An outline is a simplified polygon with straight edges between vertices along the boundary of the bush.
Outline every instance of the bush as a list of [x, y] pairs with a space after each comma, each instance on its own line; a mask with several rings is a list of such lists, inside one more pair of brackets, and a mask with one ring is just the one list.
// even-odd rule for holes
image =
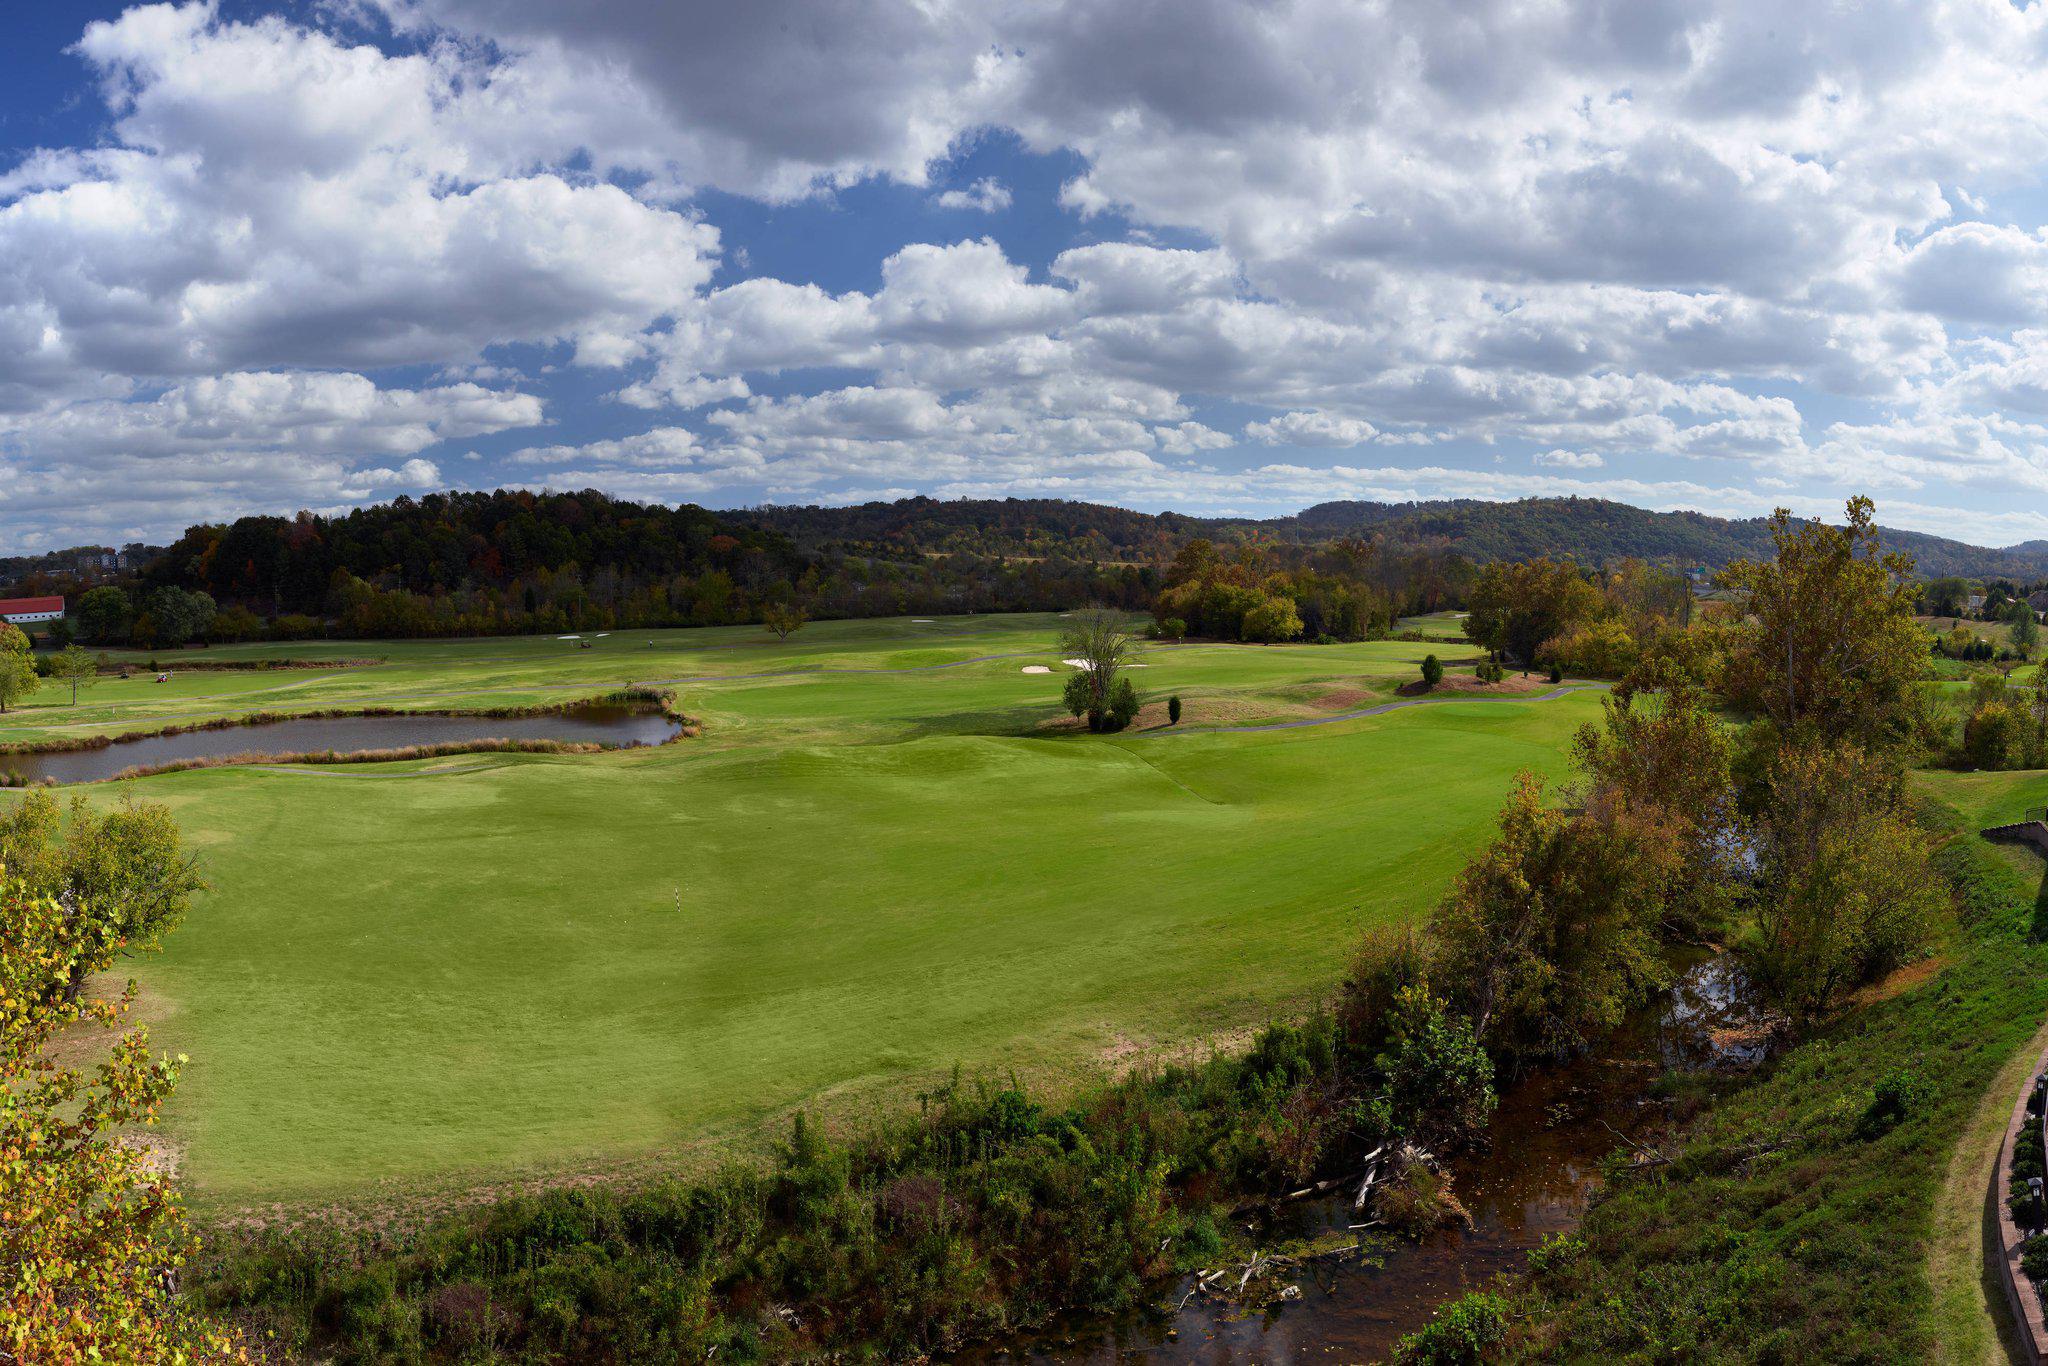
[[1475, 674], [1479, 682], [1486, 684], [1495, 684], [1501, 682], [1506, 674], [1503, 667], [1496, 661], [1490, 659], [1481, 662], [1475, 669]]
[[1508, 1320], [1506, 1300], [1488, 1292], [1471, 1292], [1441, 1309], [1427, 1327], [1400, 1340], [1393, 1359], [1404, 1366], [1480, 1366], [1490, 1349], [1506, 1336]]
[[1177, 694], [1170, 696], [1168, 703], [1168, 709], [1169, 725], [1177, 725], [1181, 719], [1183, 707], [1181, 698]]
[[1103, 729], [1110, 731], [1120, 731], [1128, 726], [1140, 710], [1140, 702], [1133, 684], [1127, 677], [1118, 679], [1111, 689], [1107, 722]]
[[1162, 638], [1173, 640], [1182, 639], [1187, 633], [1187, 622], [1179, 617], [1169, 617], [1159, 624], [1159, 633]]
[[1932, 1094], [1932, 1086], [1914, 1070], [1909, 1068], [1896, 1071], [1881, 1079], [1872, 1089], [1871, 1097], [1855, 1129], [1856, 1136], [1865, 1140], [1881, 1136], [1910, 1115], [1927, 1104]]
[[2022, 1244], [2021, 1265], [2023, 1272], [2032, 1280], [2038, 1283], [2048, 1280], [2048, 1236], [2037, 1235], [2028, 1239]]
[[1442, 664], [1435, 654], [1427, 654], [1421, 664], [1421, 677], [1426, 688], [1432, 690], [1440, 684], [1444, 671]]

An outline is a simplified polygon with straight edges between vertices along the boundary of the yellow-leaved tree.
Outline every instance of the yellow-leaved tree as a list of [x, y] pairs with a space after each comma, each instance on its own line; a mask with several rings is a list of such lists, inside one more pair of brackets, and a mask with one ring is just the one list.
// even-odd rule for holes
[[[151, 1056], [146, 1029], [121, 1025], [134, 1000], [133, 983], [113, 1001], [71, 991], [70, 984], [110, 967], [121, 945], [91, 929], [91, 916], [0, 871], [0, 1107], [0, 1360], [28, 1363], [228, 1361], [244, 1359], [234, 1337], [197, 1321], [179, 1302], [175, 1279], [190, 1246], [171, 1179], [134, 1136], [154, 1123], [184, 1060]], [[66, 1060], [78, 1051], [74, 1033], [91, 1028], [119, 1031], [103, 1059], [89, 1069]]]

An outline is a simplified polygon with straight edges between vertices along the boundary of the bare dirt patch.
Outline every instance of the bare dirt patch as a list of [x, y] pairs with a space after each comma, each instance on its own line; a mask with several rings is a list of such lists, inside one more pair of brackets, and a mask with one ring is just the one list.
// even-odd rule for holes
[[1546, 675], [1534, 674], [1527, 675], [1509, 674], [1499, 683], [1483, 683], [1471, 674], [1448, 672], [1435, 688], [1430, 690], [1419, 678], [1404, 684], [1397, 691], [1404, 697], [1431, 695], [1463, 695], [1486, 696], [1517, 695], [1548, 691], [1557, 685], [1551, 684]]
[[1944, 955], [1938, 955], [1898, 968], [1882, 979], [1861, 988], [1850, 996], [1849, 1002], [1852, 1007], [1870, 1006], [1903, 994], [1925, 983], [1947, 966], [1949, 959]]
[[1369, 704], [1375, 699], [1375, 695], [1363, 689], [1345, 688], [1326, 692], [1310, 699], [1310, 705], [1324, 711], [1342, 711], [1355, 709]]

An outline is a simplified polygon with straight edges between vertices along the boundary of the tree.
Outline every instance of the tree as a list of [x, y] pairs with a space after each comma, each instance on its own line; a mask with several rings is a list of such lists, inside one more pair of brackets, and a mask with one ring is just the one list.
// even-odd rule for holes
[[233, 1338], [193, 1319], [175, 1294], [175, 1276], [190, 1245], [170, 1177], [130, 1135], [155, 1123], [186, 1059], [151, 1056], [145, 1028], [121, 1033], [106, 1056], [90, 1069], [76, 1064], [84, 1025], [116, 1029], [136, 998], [132, 981], [118, 1000], [67, 998], [60, 985], [110, 968], [116, 947], [91, 935], [73, 909], [11, 880], [0, 890], [0, 1071], [0, 1304], [0, 1358], [20, 1362], [209, 1362], [247, 1359]]
[[[1074, 614], [1060, 639], [1062, 657], [1076, 662], [1081, 685], [1069, 678], [1065, 695], [1068, 708], [1075, 715], [1088, 714], [1093, 729], [1100, 729], [1100, 719], [1109, 712], [1109, 700], [1120, 671], [1136, 651], [1136, 642], [1122, 613], [1099, 605]], [[1084, 697], [1086, 705], [1074, 705]]]
[[801, 606], [780, 602], [771, 602], [762, 609], [763, 627], [777, 636], [778, 640], [786, 641], [789, 635], [801, 628], [808, 619], [807, 614]]
[[99, 679], [97, 662], [92, 655], [75, 645], [68, 645], [50, 658], [50, 677], [61, 684], [69, 684], [72, 691], [72, 705], [76, 706], [79, 689], [95, 686]]
[[[67, 826], [54, 796], [39, 788], [0, 815], [0, 867], [34, 894], [56, 900], [77, 923], [72, 939], [83, 948], [77, 964], [105, 955], [154, 951], [187, 912], [191, 893], [204, 887], [194, 860], [183, 851], [179, 830], [165, 805], [130, 800], [103, 812], [80, 797], [73, 800]], [[85, 981], [77, 974], [61, 985], [65, 1000], [76, 1000]]]
[[2008, 614], [2011, 641], [2015, 650], [2022, 659], [2031, 659], [2039, 647], [2041, 634], [2039, 625], [2033, 607], [2026, 600], [2018, 600], [2011, 604]]
[[1904, 739], [1917, 709], [1917, 687], [1926, 670], [1927, 638], [1913, 620], [1914, 592], [1911, 557], [1881, 549], [1869, 498], [1850, 499], [1845, 527], [1797, 522], [1782, 508], [1771, 517], [1772, 560], [1734, 562], [1718, 574], [1715, 582], [1741, 596], [1748, 615], [1732, 630], [1721, 683], [1730, 704], [1770, 721], [1776, 733], [1789, 739], [1853, 740], [1869, 748]]
[[1498, 561], [1482, 567], [1469, 595], [1465, 631], [1469, 638], [1497, 654], [1504, 654], [1526, 665], [1534, 663], [1539, 648], [1547, 641], [1569, 633], [1600, 615], [1606, 606], [1600, 593], [1570, 561], [1538, 560], [1514, 563]]
[[1432, 690], [1440, 684], [1444, 673], [1443, 665], [1435, 654], [1429, 652], [1421, 663], [1421, 677], [1426, 690]]
[[68, 617], [58, 617], [48, 623], [45, 629], [47, 638], [51, 645], [60, 649], [68, 647], [74, 642], [76, 634], [73, 624]]
[[214, 599], [204, 592], [189, 592], [176, 587], [163, 587], [152, 592], [147, 599], [145, 615], [152, 625], [155, 643], [178, 646], [204, 635], [213, 622], [217, 609]]
[[1974, 768], [1985, 771], [2001, 771], [2025, 766], [2031, 727], [2029, 719], [2021, 707], [2013, 702], [2001, 700], [1976, 709], [1967, 719], [1964, 728], [1963, 751], [1965, 760]]
[[1905, 810], [1903, 774], [1894, 762], [1852, 744], [1781, 747], [1768, 774], [1768, 802], [1758, 821], [1757, 943], [1751, 957], [1761, 974], [1797, 1012], [1810, 1016], [1827, 1010], [1853, 987], [1909, 960], [1921, 948], [1942, 904], [1941, 882], [1930, 864], [1926, 839]]
[[1674, 851], [1670, 877], [1656, 893], [1661, 928], [1667, 935], [1698, 942], [1722, 932], [1734, 908], [1744, 870], [1741, 855], [1749, 839], [1731, 779], [1736, 747], [1728, 728], [1716, 715], [1709, 699], [1674, 662], [1661, 661], [1644, 666], [1603, 700], [1604, 725], [1582, 727], [1575, 740], [1575, 758], [1586, 783], [1582, 798], [1588, 812], [1625, 814], [1638, 825], [1658, 830]]
[[133, 615], [133, 608], [127, 595], [121, 588], [111, 585], [101, 585], [85, 592], [75, 604], [74, 611], [80, 632], [86, 641], [103, 644], [119, 642], [126, 637]]
[[1928, 581], [1921, 590], [1920, 601], [1926, 615], [1956, 617], [1963, 612], [1972, 593], [1972, 586], [1968, 580], [1953, 576], [1945, 576]]
[[1633, 667], [1639, 656], [1638, 643], [1619, 618], [1607, 618], [1585, 624], [1542, 645], [1538, 652], [1540, 660], [1559, 673], [1569, 672], [1579, 677], [1620, 678]]
[[1177, 725], [1181, 719], [1183, 707], [1181, 697], [1176, 694], [1169, 697], [1168, 708], [1169, 725]]
[[41, 681], [37, 674], [31, 654], [28, 637], [11, 623], [0, 622], [0, 712], [4, 712], [34, 694], [39, 689]]
[[1471, 1020], [1477, 1036], [1497, 1057], [1543, 1057], [1572, 1053], [1614, 1025], [1664, 979], [1658, 944], [1659, 894], [1673, 875], [1677, 854], [1666, 834], [1626, 812], [1573, 815], [1543, 807], [1541, 779], [1523, 774], [1503, 811], [1495, 843], [1469, 863], [1434, 914], [1431, 927], [1440, 945], [1430, 978]]
[[1303, 624], [1293, 602], [1286, 597], [1265, 596], [1244, 615], [1241, 630], [1243, 640], [1271, 643], [1298, 638], [1302, 634]]

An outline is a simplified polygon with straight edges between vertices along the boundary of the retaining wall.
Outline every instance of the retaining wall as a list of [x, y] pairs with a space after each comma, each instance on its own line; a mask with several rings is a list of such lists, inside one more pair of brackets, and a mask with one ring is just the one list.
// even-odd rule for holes
[[2027, 1116], [2027, 1102], [2048, 1066], [2048, 1054], [2044, 1054], [2019, 1094], [2007, 1124], [1989, 1195], [1996, 1209], [1998, 1246], [1987, 1249], [1987, 1253], [1996, 1263], [2011, 1312], [2021, 1360], [2031, 1366], [2048, 1364], [2048, 1319], [2044, 1319], [2041, 1291], [2020, 1269], [2020, 1251], [2026, 1235], [2014, 1224], [2007, 1201], [2012, 1169], [2014, 1141], [2023, 1124], [2031, 1122], [2038, 1128], [2048, 1121], [2048, 1107], [2031, 1121]]

